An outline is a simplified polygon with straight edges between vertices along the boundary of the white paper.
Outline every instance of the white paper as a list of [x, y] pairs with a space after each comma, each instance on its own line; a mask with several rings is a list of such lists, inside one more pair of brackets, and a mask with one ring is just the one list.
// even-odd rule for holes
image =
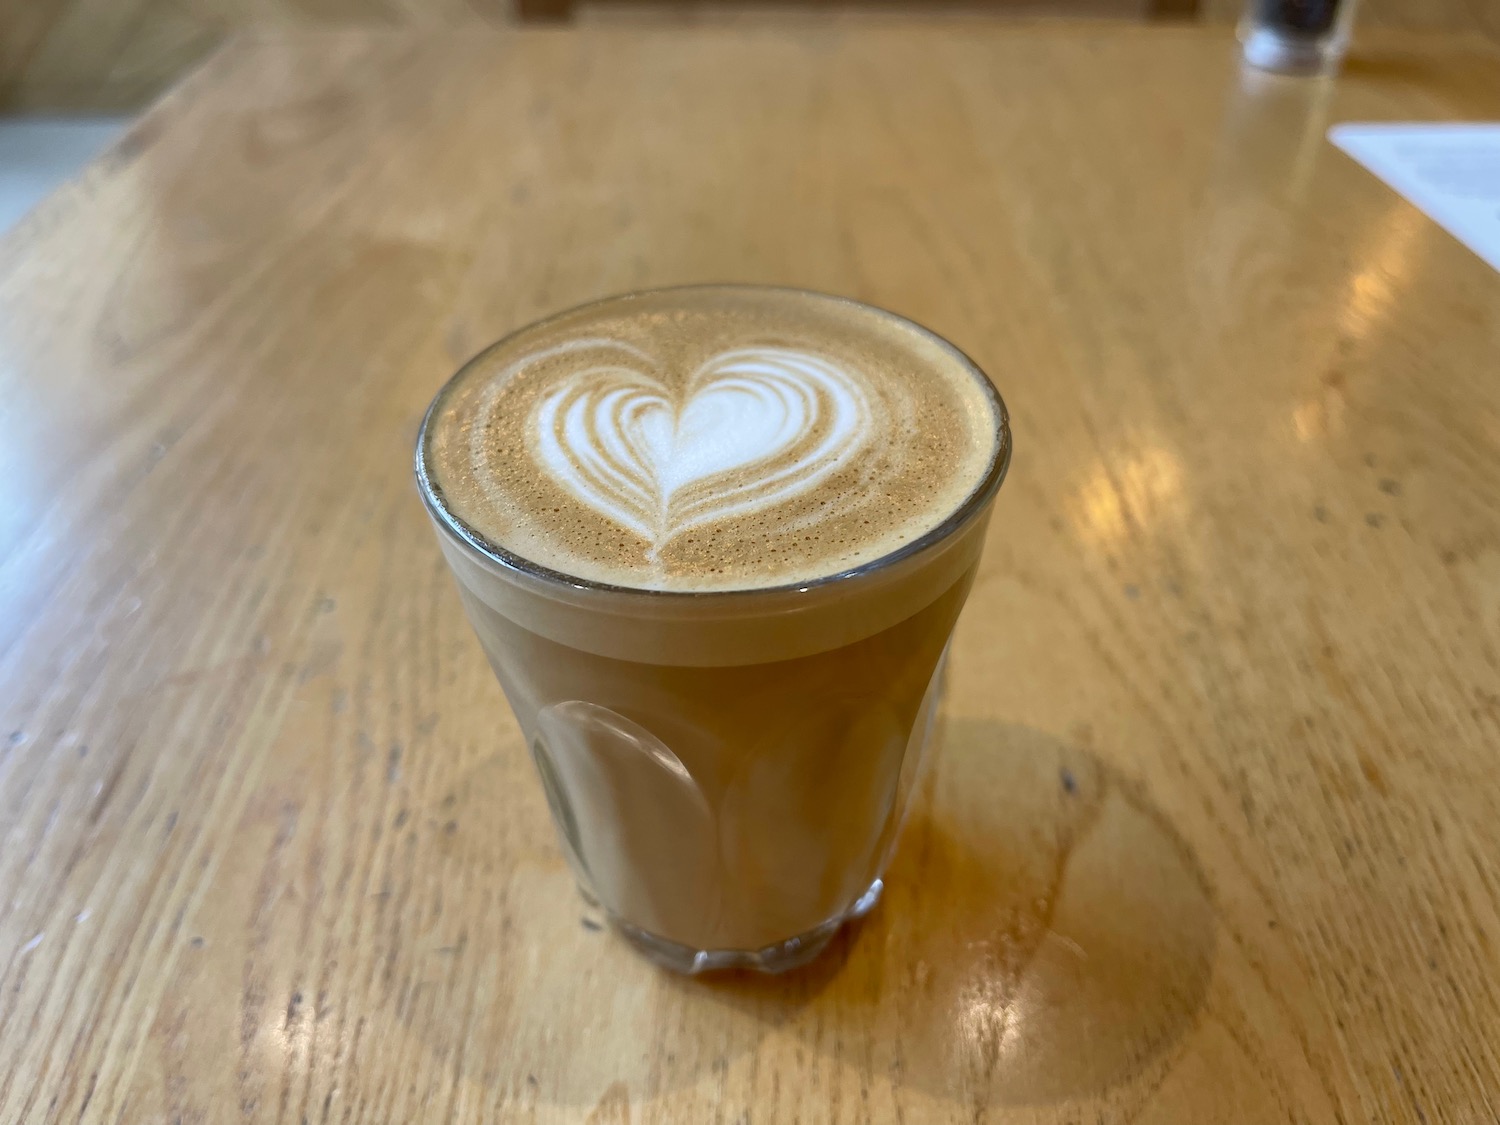
[[1350, 124], [1340, 124], [1329, 130], [1329, 140], [1366, 167], [1496, 269], [1500, 271], [1500, 123], [1454, 124]]

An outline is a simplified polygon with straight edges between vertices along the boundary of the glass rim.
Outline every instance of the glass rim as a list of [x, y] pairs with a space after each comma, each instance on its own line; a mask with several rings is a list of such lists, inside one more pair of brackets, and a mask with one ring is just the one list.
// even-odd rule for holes
[[[416, 438], [415, 473], [419, 494], [436, 525], [489, 564], [509, 573], [577, 591], [678, 600], [731, 598], [807, 592], [876, 573], [918, 555], [948, 538], [978, 514], [999, 489], [1008, 471], [1012, 450], [1012, 435], [1008, 408], [991, 379], [973, 359], [946, 338], [910, 318], [868, 302], [800, 287], [747, 283], [692, 283], [622, 292], [574, 305], [509, 331], [463, 363], [435, 394], [424, 415]], [[454, 513], [427, 467], [428, 438], [434, 417], [467, 373], [522, 334], [596, 305], [683, 290], [715, 290], [755, 291], [798, 295], [855, 306], [909, 327], [949, 353], [974, 376], [986, 394], [996, 419], [997, 442], [983, 478], [952, 512], [932, 528], [894, 550], [845, 570], [801, 581], [768, 586], [680, 590], [640, 587], [597, 581], [548, 567], [493, 542]]]

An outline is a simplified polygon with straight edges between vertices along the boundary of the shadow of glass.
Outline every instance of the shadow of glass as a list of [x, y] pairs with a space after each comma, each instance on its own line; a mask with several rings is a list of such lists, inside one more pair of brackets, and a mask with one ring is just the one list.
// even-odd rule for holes
[[1212, 972], [1216, 925], [1211, 894], [1192, 853], [1163, 816], [1130, 783], [1091, 755], [1030, 729], [979, 720], [951, 720], [922, 801], [906, 827], [880, 908], [823, 960], [795, 979], [738, 976], [717, 982], [675, 981], [669, 987], [751, 1013], [770, 1026], [788, 1026], [811, 1047], [863, 1059], [869, 1074], [978, 1111], [986, 1106], [1052, 1104], [1101, 1094], [1144, 1073], [1196, 1021]]
[[1161, 813], [1127, 780], [1090, 755], [1028, 728], [962, 719], [949, 728], [945, 758], [926, 817], [915, 820], [890, 883], [899, 890], [890, 903], [886, 948], [893, 964], [910, 966], [911, 981], [898, 1044], [902, 1072], [908, 1079], [980, 1101], [1014, 1104], [1051, 1103], [1104, 1092], [1140, 1074], [1195, 1022], [1211, 977], [1216, 926], [1212, 895], [1191, 851]]
[[[1089, 753], [1027, 728], [971, 719], [948, 720], [888, 877], [885, 899], [870, 917], [842, 932], [821, 959], [779, 978], [739, 973], [680, 978], [643, 962], [580, 901], [551, 842], [539, 787], [512, 761], [489, 763], [423, 821], [431, 827], [412, 862], [432, 872], [474, 942], [392, 930], [388, 995], [399, 1022], [500, 1104], [598, 1106], [627, 1095], [636, 1105], [666, 1093], [693, 1101], [742, 1060], [800, 1081], [788, 1068], [855, 1067], [861, 1081], [919, 1109], [972, 1117], [990, 1106], [1044, 1105], [1087, 1099], [1136, 1080], [1150, 1083], [1170, 1062], [1170, 1048], [1196, 1021], [1211, 977], [1217, 928], [1211, 894], [1189, 847], [1136, 787]], [[521, 812], [508, 826], [487, 822], [483, 811], [515, 783], [527, 786], [535, 801], [508, 793], [503, 805]]]

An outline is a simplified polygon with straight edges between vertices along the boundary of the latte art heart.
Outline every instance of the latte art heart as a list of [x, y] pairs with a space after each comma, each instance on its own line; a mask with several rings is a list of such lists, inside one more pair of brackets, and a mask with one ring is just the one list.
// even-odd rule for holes
[[536, 459], [549, 476], [580, 501], [652, 544], [652, 554], [687, 529], [796, 499], [812, 490], [856, 455], [870, 437], [872, 404], [858, 381], [831, 361], [804, 351], [770, 347], [732, 349], [716, 355], [689, 377], [679, 398], [653, 373], [647, 356], [632, 348], [617, 348], [607, 361], [579, 369], [549, 389], [534, 409], [532, 432]]

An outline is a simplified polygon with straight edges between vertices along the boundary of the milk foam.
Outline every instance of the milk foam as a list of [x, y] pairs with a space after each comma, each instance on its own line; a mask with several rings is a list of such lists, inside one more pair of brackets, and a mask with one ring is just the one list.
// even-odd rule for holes
[[648, 557], [655, 558], [661, 546], [686, 529], [721, 519], [733, 519], [810, 491], [854, 456], [871, 439], [873, 408], [860, 381], [834, 363], [806, 351], [769, 347], [735, 349], [713, 356], [689, 377], [680, 401], [658, 377], [648, 356], [621, 342], [588, 341], [620, 352], [618, 364], [583, 366], [544, 395], [534, 413], [532, 440], [537, 462], [579, 500], [651, 542]]
[[1003, 424], [992, 388], [959, 353], [911, 324], [856, 303], [799, 292], [749, 287], [702, 287], [643, 294], [584, 307], [516, 334], [468, 365], [441, 394], [424, 431], [422, 461], [435, 494], [454, 517], [505, 552], [582, 579], [655, 589], [737, 589], [794, 583], [849, 569], [917, 540], [962, 505], [993, 465]]

